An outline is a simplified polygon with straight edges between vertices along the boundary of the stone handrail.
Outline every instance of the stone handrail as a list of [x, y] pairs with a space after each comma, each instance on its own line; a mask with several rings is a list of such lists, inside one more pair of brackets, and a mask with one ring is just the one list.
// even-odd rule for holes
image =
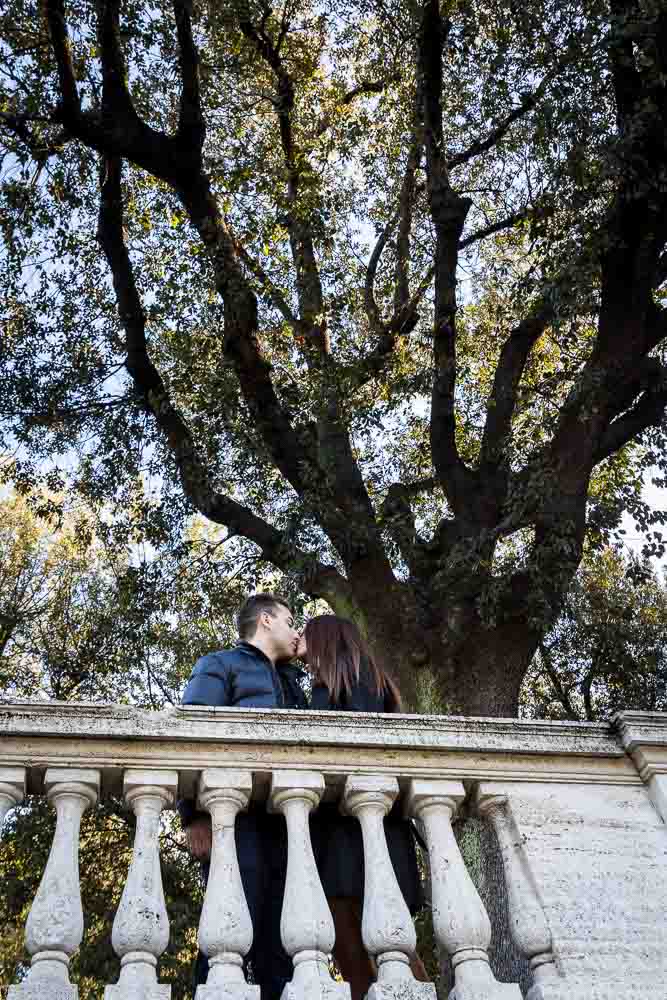
[[[512, 938], [533, 969], [529, 1000], [665, 999], [667, 971], [663, 931], [667, 921], [667, 715], [625, 712], [610, 724], [181, 707], [153, 713], [125, 706], [48, 702], [0, 702], [0, 819], [28, 793], [46, 794], [56, 810], [57, 824], [51, 852], [25, 928], [31, 967], [25, 981], [9, 987], [8, 1000], [76, 1000], [67, 965], [82, 942], [83, 923], [78, 876], [78, 831], [82, 813], [101, 796], [123, 795], [137, 818], [133, 857], [113, 927], [112, 944], [122, 964], [118, 983], [106, 986], [105, 1000], [169, 1000], [171, 987], [158, 983], [158, 963], [170, 936], [161, 881], [159, 851], [160, 813], [179, 797], [194, 797], [212, 816], [214, 833], [210, 875], [199, 928], [200, 945], [209, 957], [210, 973], [195, 1000], [258, 1000], [258, 988], [246, 983], [241, 966], [252, 941], [252, 928], [238, 869], [234, 837], [234, 818], [252, 799], [286, 815], [289, 861], [280, 932], [295, 969], [284, 1000], [345, 1000], [350, 988], [329, 978], [327, 957], [333, 945], [333, 924], [315, 866], [308, 831], [308, 814], [325, 798], [360, 821], [365, 851], [364, 941], [379, 970], [368, 1000], [435, 1000], [433, 985], [416, 982], [409, 967], [416, 936], [389, 859], [382, 820], [398, 796], [405, 813], [421, 822], [428, 848], [434, 930], [438, 946], [451, 957], [455, 980], [452, 1000], [521, 1000], [518, 984], [496, 982], [487, 958], [492, 926], [453, 836], [452, 822], [462, 802], [493, 825], [502, 855]], [[604, 934], [594, 930], [604, 914]]]

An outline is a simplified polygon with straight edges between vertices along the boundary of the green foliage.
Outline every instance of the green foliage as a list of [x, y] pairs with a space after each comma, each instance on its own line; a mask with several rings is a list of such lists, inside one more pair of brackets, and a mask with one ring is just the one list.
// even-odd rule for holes
[[[247, 592], [257, 585], [275, 589], [277, 581], [256, 560], [239, 558], [238, 547], [221, 531], [196, 520], [176, 543], [157, 548], [118, 538], [114, 528], [79, 505], [72, 511], [63, 497], [33, 493], [24, 496], [10, 494], [0, 501], [0, 624], [3, 630], [0, 646], [0, 688], [6, 696], [136, 703], [154, 709], [179, 701], [181, 689], [196, 659], [204, 652], [236, 642], [235, 612]], [[297, 611], [303, 603], [294, 594]]]
[[586, 558], [566, 599], [560, 618], [542, 643], [524, 683], [522, 698], [522, 714], [539, 718], [599, 720], [609, 719], [614, 712], [624, 709], [663, 711], [667, 708], [667, 589], [648, 564], [626, 556], [618, 549], [609, 548]]
[[[80, 882], [85, 925], [83, 945], [72, 958], [70, 969], [82, 1000], [102, 1000], [104, 984], [117, 983], [120, 965], [111, 948], [111, 928], [122, 891], [131, 856], [134, 816], [112, 799], [84, 814], [80, 839]], [[0, 981], [6, 983], [20, 982], [30, 963], [22, 942], [25, 923], [49, 853], [55, 827], [55, 814], [43, 797], [31, 797], [10, 815], [0, 838], [0, 860], [4, 889], [0, 904]], [[196, 929], [202, 895], [197, 863], [189, 857], [173, 820], [165, 815], [160, 847], [165, 898], [170, 918], [170, 943], [161, 960], [160, 980], [172, 985], [174, 1000], [183, 1000], [191, 996], [191, 968], [196, 952]]]
[[[44, 486], [104, 513], [95, 535], [116, 549], [143, 542], [160, 552], [177, 548], [194, 512], [236, 535], [228, 566], [262, 559], [288, 578], [284, 585], [354, 616], [410, 687], [415, 658], [452, 687], [452, 704], [472, 712], [485, 709], [460, 665], [496, 644], [509, 673], [502, 711], [514, 711], [521, 674], [556, 615], [585, 547], [613, 541], [625, 510], [646, 530], [649, 555], [663, 550], [654, 528], [665, 516], [643, 504], [639, 484], [647, 468], [664, 470], [664, 298], [667, 173], [664, 14], [658, 4], [636, 0], [610, 7], [602, 0], [493, 4], [485, 0], [391, 0], [204, 3], [68, 3], [64, 23], [55, 1], [18, 0], [0, 19], [0, 217], [6, 250], [0, 257], [4, 338], [0, 352], [0, 444], [17, 456], [4, 475], [24, 493]], [[109, 9], [110, 28], [100, 32], [100, 12]], [[502, 710], [491, 693], [486, 710]]]

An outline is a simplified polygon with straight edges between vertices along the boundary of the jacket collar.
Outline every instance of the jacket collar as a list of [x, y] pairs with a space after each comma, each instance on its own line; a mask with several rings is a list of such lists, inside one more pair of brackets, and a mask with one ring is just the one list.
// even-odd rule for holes
[[280, 673], [289, 673], [298, 677], [304, 676], [306, 671], [290, 660], [281, 660], [274, 665], [270, 659], [262, 650], [245, 640], [238, 640], [236, 647], [256, 657], [260, 658]]
[[249, 642], [244, 640], [239, 640], [236, 645], [236, 648], [240, 649], [250, 654], [267, 662], [272, 668], [274, 665], [268, 656], [260, 649]]

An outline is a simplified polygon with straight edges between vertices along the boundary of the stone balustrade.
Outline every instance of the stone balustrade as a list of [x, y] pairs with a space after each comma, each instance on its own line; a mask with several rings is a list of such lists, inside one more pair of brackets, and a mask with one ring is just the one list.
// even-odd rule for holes
[[667, 994], [667, 715], [631, 712], [619, 715], [610, 725], [428, 717], [181, 707], [154, 714], [120, 706], [61, 703], [0, 702], [0, 820], [28, 794], [46, 794], [58, 817], [52, 848], [26, 924], [26, 946], [32, 965], [22, 982], [8, 985], [8, 1000], [76, 1000], [78, 992], [69, 975], [70, 958], [84, 943], [78, 868], [78, 829], [84, 811], [101, 798], [122, 794], [137, 818], [133, 854], [112, 931], [112, 945], [121, 962], [118, 982], [106, 985], [105, 1000], [169, 1000], [171, 989], [159, 980], [159, 961], [169, 942], [169, 925], [160, 876], [159, 839], [161, 811], [173, 808], [177, 796], [196, 797], [214, 825], [211, 869], [199, 927], [200, 946], [209, 958], [208, 983], [198, 988], [196, 1000], [259, 1000], [259, 988], [245, 981], [242, 962], [252, 943], [252, 927], [239, 873], [234, 836], [235, 817], [253, 800], [285, 816], [288, 833], [288, 865], [280, 934], [295, 969], [283, 1000], [347, 1000], [350, 987], [331, 978], [327, 959], [334, 942], [334, 926], [313, 858], [307, 817], [324, 798], [359, 820], [365, 849], [365, 885], [362, 934], [379, 970], [368, 1000], [435, 1000], [434, 985], [415, 981], [410, 966], [416, 933], [391, 865], [382, 820], [398, 797], [406, 815], [419, 821], [427, 841], [434, 931], [439, 948], [450, 956], [455, 980], [450, 1000], [521, 1000], [518, 984], [497, 982], [488, 959], [491, 922], [459, 850], [452, 825], [459, 809], [486, 819], [495, 831], [504, 867], [510, 934], [533, 971], [527, 1000], [663, 1000]]

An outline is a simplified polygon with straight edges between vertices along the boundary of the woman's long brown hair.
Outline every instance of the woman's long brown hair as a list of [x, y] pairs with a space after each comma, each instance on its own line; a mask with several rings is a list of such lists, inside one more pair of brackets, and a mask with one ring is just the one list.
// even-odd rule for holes
[[401, 709], [401, 695], [397, 686], [380, 665], [354, 623], [334, 615], [322, 615], [309, 620], [304, 629], [309, 663], [317, 679], [325, 685], [334, 704], [339, 703], [343, 691], [350, 697], [353, 688], [360, 681], [360, 666], [363, 660], [367, 666], [371, 689], [377, 696], [383, 697], [387, 711], [398, 713]]

